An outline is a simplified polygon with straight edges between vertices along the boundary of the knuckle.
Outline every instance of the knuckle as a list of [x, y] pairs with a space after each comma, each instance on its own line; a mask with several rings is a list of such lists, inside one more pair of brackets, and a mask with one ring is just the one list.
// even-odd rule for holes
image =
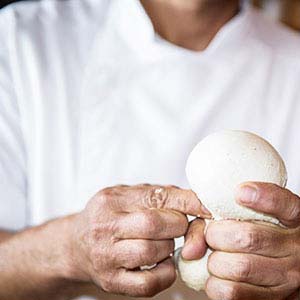
[[107, 188], [105, 188], [101, 190], [98, 194], [98, 198], [101, 200], [106, 202], [107, 201], [112, 197], [113, 192], [113, 188], [109, 187]]
[[255, 231], [250, 229], [246, 229], [246, 230], [239, 232], [236, 236], [236, 242], [239, 247], [241, 250], [250, 251], [256, 251], [260, 249], [262, 245], [261, 244], [261, 238], [258, 232]]
[[143, 276], [139, 285], [139, 294], [146, 297], [153, 297], [158, 291], [158, 283], [157, 279], [153, 276], [147, 278]]
[[231, 300], [241, 300], [241, 298], [239, 296], [240, 292], [239, 291], [238, 285], [232, 282], [233, 283], [229, 283], [224, 286], [223, 287], [221, 294], [222, 299]]
[[101, 209], [108, 207], [107, 205], [110, 203], [114, 196], [113, 197], [114, 192], [114, 188], [113, 187], [109, 187], [99, 191], [94, 197], [92, 203], [92, 210], [96, 211], [94, 212], [99, 212], [103, 210]]
[[101, 288], [106, 292], [110, 293], [115, 291], [115, 287], [114, 280], [113, 281], [114, 276], [111, 274], [109, 274], [105, 276], [101, 281]]
[[252, 265], [250, 260], [246, 259], [242, 259], [236, 263], [235, 273], [238, 279], [242, 281], [246, 281], [251, 275], [252, 269]]
[[147, 190], [146, 196], [145, 198], [147, 203], [146, 203], [148, 207], [162, 209], [160, 208], [164, 208], [168, 198], [168, 189], [162, 186], [152, 186], [148, 189]]
[[102, 289], [106, 292], [113, 292], [113, 284], [108, 280], [104, 280], [106, 281], [102, 281], [101, 285]]

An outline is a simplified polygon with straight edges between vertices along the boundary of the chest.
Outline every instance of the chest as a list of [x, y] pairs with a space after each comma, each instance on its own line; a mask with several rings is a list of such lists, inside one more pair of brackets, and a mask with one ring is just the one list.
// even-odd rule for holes
[[[75, 79], [80, 85], [77, 98], [69, 86], [65, 87], [67, 96], [57, 95], [55, 102], [45, 94], [40, 109], [47, 114], [42, 120], [38, 113], [32, 117], [38, 119], [42, 126], [34, 128], [36, 134], [33, 141], [29, 146], [29, 161], [30, 167], [29, 190], [33, 224], [49, 218], [81, 210], [89, 198], [101, 188], [117, 184], [135, 184], [145, 182], [163, 184], [171, 184], [187, 187], [184, 170], [187, 156], [195, 144], [206, 135], [220, 129], [237, 129], [253, 131], [267, 138], [282, 152], [293, 145], [293, 136], [286, 135], [291, 108], [289, 99], [282, 104], [282, 93], [274, 77], [270, 78], [267, 63], [253, 66], [247, 60], [224, 63], [187, 58], [185, 62], [175, 57], [174, 59], [145, 64], [133, 61], [102, 63], [92, 68], [80, 79]], [[289, 154], [285, 157], [290, 161], [294, 161], [294, 157]], [[69, 98], [72, 93], [74, 98]]]

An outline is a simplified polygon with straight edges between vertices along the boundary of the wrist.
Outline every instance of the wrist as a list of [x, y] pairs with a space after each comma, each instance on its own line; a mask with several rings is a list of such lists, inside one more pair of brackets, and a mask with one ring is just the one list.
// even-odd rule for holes
[[86, 259], [85, 249], [81, 246], [85, 243], [82, 242], [82, 231], [84, 230], [85, 226], [84, 222], [82, 222], [82, 217], [80, 213], [78, 213], [66, 217], [62, 220], [65, 222], [65, 239], [62, 243], [62, 247], [64, 255], [64, 260], [63, 258], [65, 268], [62, 274], [65, 278], [72, 280], [84, 282], [92, 282], [88, 270], [88, 259]]
[[65, 280], [78, 281], [89, 281], [89, 279], [82, 270], [79, 252], [77, 244], [76, 231], [75, 229], [78, 221], [79, 216], [78, 214], [74, 214], [51, 221], [42, 225], [42, 235], [44, 235], [44, 240], [48, 240], [47, 244], [50, 250], [49, 257], [45, 256], [45, 264], [47, 267], [47, 271], [49, 275], [55, 278], [60, 278]]

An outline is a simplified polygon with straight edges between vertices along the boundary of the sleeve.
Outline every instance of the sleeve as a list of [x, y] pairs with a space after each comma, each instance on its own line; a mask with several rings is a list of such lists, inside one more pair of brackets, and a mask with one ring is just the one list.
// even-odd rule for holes
[[25, 150], [21, 127], [20, 116], [16, 97], [14, 91], [14, 87], [12, 75], [12, 71], [10, 67], [13, 57], [10, 57], [10, 41], [15, 37], [11, 28], [13, 25], [13, 14], [9, 8], [0, 11], [0, 229], [17, 230], [26, 226], [26, 171]]

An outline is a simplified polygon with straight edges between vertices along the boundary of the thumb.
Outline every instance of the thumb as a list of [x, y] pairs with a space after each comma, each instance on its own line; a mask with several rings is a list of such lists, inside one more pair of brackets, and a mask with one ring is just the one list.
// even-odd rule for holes
[[185, 243], [181, 253], [182, 257], [187, 260], [193, 260], [202, 258], [205, 254], [207, 249], [207, 245], [205, 240], [205, 236], [204, 232], [205, 228], [205, 221], [202, 219], [195, 219], [195, 220], [191, 222], [186, 235], [185, 238]]

